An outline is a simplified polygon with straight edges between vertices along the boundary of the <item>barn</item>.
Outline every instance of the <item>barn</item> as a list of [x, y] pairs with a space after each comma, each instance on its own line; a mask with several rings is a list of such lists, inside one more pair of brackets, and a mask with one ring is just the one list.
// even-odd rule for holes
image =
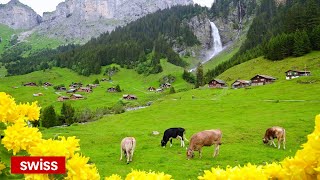
[[309, 76], [312, 74], [310, 73], [312, 72], [308, 71], [303, 70], [305, 71], [295, 70], [289, 70], [285, 72], [286, 76], [286, 78], [287, 80], [297, 78], [301, 76]]
[[264, 85], [272, 83], [276, 80], [276, 78], [266, 75], [258, 75], [260, 74], [257, 75], [252, 78], [251, 79], [251, 85], [254, 86]]
[[133, 95], [123, 95], [123, 99], [130, 100], [137, 100], [137, 96]]
[[227, 85], [225, 81], [217, 79], [213, 79], [215, 80], [211, 80], [208, 84], [208, 87], [213, 88], [222, 88], [227, 87]]
[[231, 87], [235, 89], [238, 88], [243, 88], [249, 86], [251, 86], [251, 81], [245, 80], [235, 80], [237, 81], [233, 82], [231, 86], [233, 86]]

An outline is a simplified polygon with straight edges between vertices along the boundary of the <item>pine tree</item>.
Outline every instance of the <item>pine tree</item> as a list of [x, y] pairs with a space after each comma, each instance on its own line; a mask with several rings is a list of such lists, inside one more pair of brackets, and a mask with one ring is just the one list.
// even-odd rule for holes
[[70, 125], [75, 122], [74, 121], [75, 110], [71, 105], [71, 104], [64, 102], [61, 109], [61, 114], [63, 122], [61, 123], [66, 123], [66, 124]]
[[197, 68], [196, 71], [196, 79], [195, 88], [197, 88], [203, 85], [204, 83], [203, 67], [201, 63], [199, 63]]
[[297, 30], [294, 35], [293, 53], [293, 55], [297, 57], [300, 56], [301, 56], [309, 52], [310, 52], [311, 48], [311, 44], [308, 36], [306, 32], [307, 31], [301, 31]]
[[313, 29], [312, 34], [311, 41], [313, 49], [318, 50], [320, 50], [320, 25], [319, 25]]
[[121, 90], [120, 85], [116, 85], [115, 89], [116, 89], [117, 92], [121, 92]]
[[47, 128], [52, 127], [56, 125], [57, 125], [57, 117], [53, 106], [52, 105], [47, 107], [43, 110], [43, 111], [41, 115], [41, 119], [42, 127], [46, 127]]

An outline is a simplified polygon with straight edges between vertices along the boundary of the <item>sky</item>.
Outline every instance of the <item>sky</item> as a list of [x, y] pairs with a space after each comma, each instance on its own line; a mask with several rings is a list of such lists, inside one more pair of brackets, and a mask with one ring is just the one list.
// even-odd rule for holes
[[[43, 14], [43, 12], [50, 12], [54, 11], [57, 5], [64, 0], [19, 0], [20, 2], [29, 6], [30, 7], [40, 15], [42, 16]], [[211, 6], [214, 0], [193, 0], [194, 2], [202, 6], [212, 7]], [[5, 4], [11, 0], [0, 0], [0, 4]]]

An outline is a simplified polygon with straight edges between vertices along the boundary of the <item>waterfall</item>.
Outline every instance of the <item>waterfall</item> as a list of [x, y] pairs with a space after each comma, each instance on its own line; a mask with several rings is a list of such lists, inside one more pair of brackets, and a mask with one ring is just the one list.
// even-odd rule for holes
[[[218, 28], [216, 26], [214, 23], [215, 22], [210, 22], [212, 34], [211, 35], [213, 40], [212, 44], [213, 44], [212, 46], [205, 54], [204, 60], [201, 63], [203, 64], [209, 61], [210, 60], [219, 53], [223, 50], [222, 44]], [[196, 69], [196, 67], [191, 69], [190, 68], [189, 72], [195, 71]]]
[[215, 22], [210, 22], [212, 32], [213, 44], [212, 48], [208, 50], [205, 60], [203, 63], [207, 62], [208, 61], [216, 55], [223, 50], [222, 44], [218, 28], [216, 26], [214, 23]]

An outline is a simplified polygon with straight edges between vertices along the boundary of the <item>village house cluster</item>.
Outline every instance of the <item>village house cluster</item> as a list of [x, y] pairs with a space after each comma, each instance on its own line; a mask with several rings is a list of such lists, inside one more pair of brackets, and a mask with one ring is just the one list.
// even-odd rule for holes
[[[249, 86], [257, 86], [264, 85], [272, 83], [277, 79], [273, 77], [268, 75], [263, 75], [257, 74], [249, 80], [241, 80], [239, 79], [235, 81], [231, 84], [231, 88], [235, 89], [248, 87]], [[297, 78], [301, 76], [310, 76], [312, 72], [308, 71], [293, 70], [289, 70], [285, 72], [287, 80]], [[208, 83], [208, 87], [213, 88], [227, 88], [228, 86], [226, 82], [222, 80], [218, 79], [213, 79]]]

